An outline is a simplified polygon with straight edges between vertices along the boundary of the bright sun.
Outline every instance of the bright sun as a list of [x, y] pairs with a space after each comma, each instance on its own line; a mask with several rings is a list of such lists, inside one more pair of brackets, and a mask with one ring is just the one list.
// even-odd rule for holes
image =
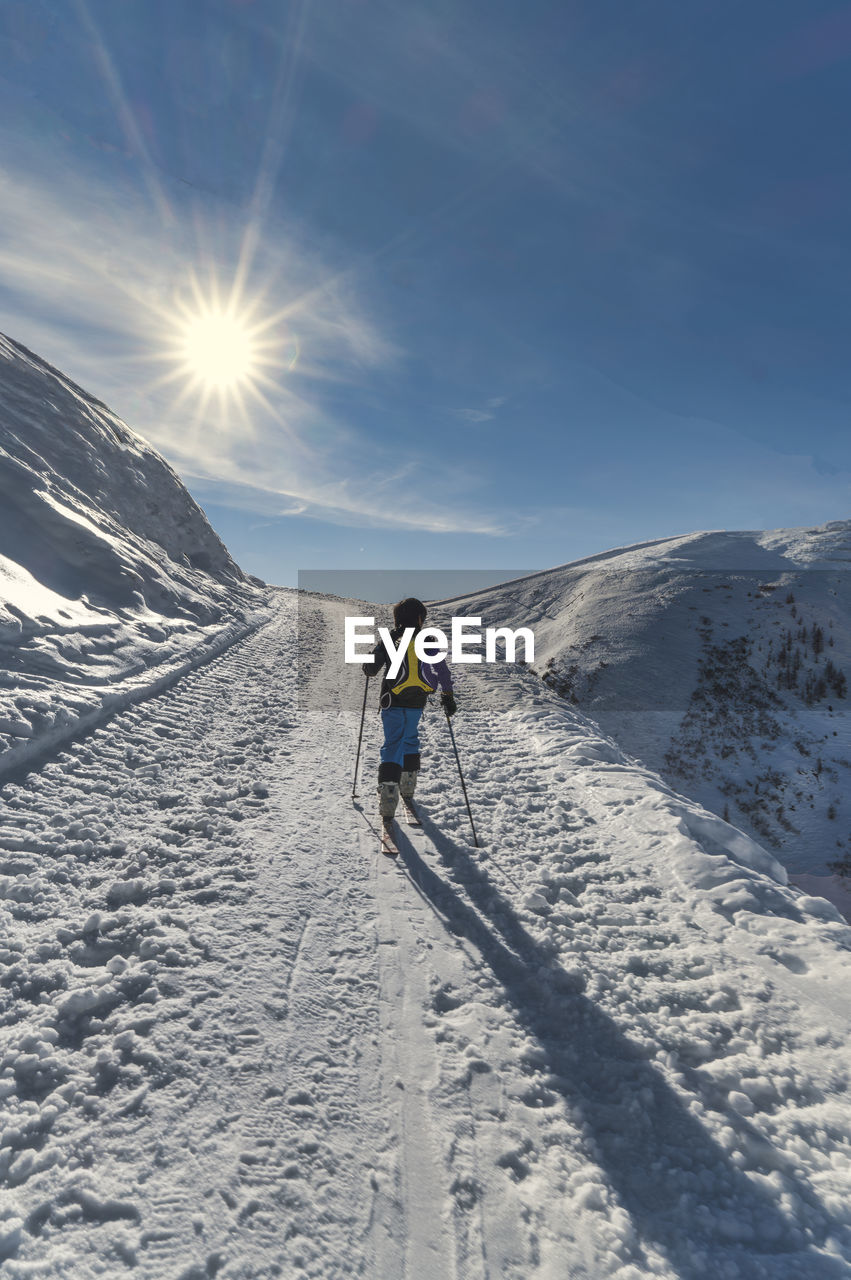
[[161, 354], [174, 368], [155, 385], [181, 384], [174, 405], [196, 400], [196, 421], [209, 420], [209, 412], [235, 413], [247, 431], [251, 431], [249, 408], [252, 404], [275, 417], [282, 392], [281, 377], [294, 372], [300, 355], [298, 338], [291, 330], [285, 310], [272, 314], [264, 310], [262, 294], [247, 298], [235, 283], [227, 292], [213, 276], [205, 290], [193, 273], [182, 296], [175, 297], [169, 317], [169, 347]]
[[186, 323], [181, 344], [185, 370], [205, 388], [223, 390], [233, 389], [251, 378], [255, 367], [257, 355], [251, 331], [245, 322], [238, 316], [222, 311], [212, 310], [192, 317]]

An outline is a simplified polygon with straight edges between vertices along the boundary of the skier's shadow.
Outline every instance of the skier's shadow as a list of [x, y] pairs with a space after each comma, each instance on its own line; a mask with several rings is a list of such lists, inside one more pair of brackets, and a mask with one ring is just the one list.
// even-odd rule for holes
[[[589, 1160], [598, 1162], [641, 1236], [667, 1255], [680, 1277], [697, 1280], [724, 1270], [722, 1258], [737, 1266], [736, 1274], [796, 1277], [805, 1264], [807, 1276], [824, 1280], [847, 1276], [847, 1263], [838, 1258], [802, 1253], [801, 1222], [783, 1215], [774, 1198], [733, 1164], [729, 1152], [719, 1145], [659, 1072], [613, 1020], [578, 989], [578, 981], [555, 962], [551, 952], [527, 932], [511, 904], [467, 852], [424, 818], [424, 829], [444, 864], [455, 872], [473, 906], [423, 860], [403, 831], [399, 854], [412, 879], [449, 931], [473, 944], [504, 989], [518, 1023], [535, 1038], [546, 1059], [529, 1070], [545, 1073], [545, 1087], [530, 1085], [529, 1106], [550, 1106], [561, 1094], [588, 1143]], [[746, 1120], [723, 1105], [721, 1092], [714, 1101], [752, 1166], [767, 1174], [779, 1168], [791, 1174], [787, 1160]], [[836, 1227], [811, 1191], [800, 1183], [796, 1193], [805, 1202], [806, 1222], [818, 1246]], [[708, 1088], [688, 1067], [680, 1067], [698, 1099]], [[545, 986], [536, 976], [540, 968], [549, 976]], [[634, 1262], [647, 1264], [637, 1245]]]

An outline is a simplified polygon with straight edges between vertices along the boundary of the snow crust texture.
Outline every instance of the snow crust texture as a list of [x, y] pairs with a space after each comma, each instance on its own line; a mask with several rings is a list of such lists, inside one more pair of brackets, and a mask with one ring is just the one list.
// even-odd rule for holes
[[851, 521], [811, 529], [698, 533], [611, 551], [453, 601], [450, 612], [483, 617], [485, 625], [533, 627], [536, 639], [535, 670], [550, 688], [594, 718], [621, 746], [713, 812], [724, 815], [776, 852], [791, 872], [827, 877], [833, 862], [851, 861], [851, 717], [848, 713], [851, 676]]
[[157, 697], [114, 717], [28, 776], [2, 786], [0, 832], [0, 1174], [6, 1186], [0, 1241], [3, 1280], [27, 1277], [287, 1277], [610, 1278], [838, 1279], [851, 1274], [851, 1130], [847, 1046], [851, 931], [829, 904], [789, 887], [783, 867], [761, 845], [676, 793], [523, 668], [490, 668], [459, 679], [456, 731], [483, 848], [474, 849], [441, 715], [428, 713], [419, 793], [424, 829], [399, 828], [399, 860], [380, 857], [373, 782], [380, 733], [370, 700], [363, 788], [356, 807], [348, 798], [363, 686], [338, 663], [344, 603], [302, 600], [301, 704], [294, 666], [296, 620], [293, 596], [281, 593], [275, 619]]
[[264, 593], [242, 573], [182, 484], [162, 458], [103, 405], [17, 343], [0, 335], [0, 776], [96, 720], [102, 712], [147, 696], [167, 679], [202, 660], [260, 621]]

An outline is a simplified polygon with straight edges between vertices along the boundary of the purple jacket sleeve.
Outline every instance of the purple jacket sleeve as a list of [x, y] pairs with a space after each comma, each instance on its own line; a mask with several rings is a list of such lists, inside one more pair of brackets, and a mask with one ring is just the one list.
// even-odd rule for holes
[[450, 672], [446, 660], [442, 660], [438, 663], [434, 664], [429, 664], [431, 671], [436, 678], [442, 691], [447, 692], [452, 690], [452, 681]]

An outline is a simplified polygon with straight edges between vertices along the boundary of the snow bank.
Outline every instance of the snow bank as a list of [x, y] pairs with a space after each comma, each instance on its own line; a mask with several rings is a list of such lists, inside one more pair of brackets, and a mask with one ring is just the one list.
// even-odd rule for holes
[[729, 818], [761, 845], [773, 848], [791, 873], [826, 874], [832, 861], [851, 856], [851, 839], [846, 810], [851, 758], [848, 682], [851, 673], [851, 520], [814, 528], [747, 532], [703, 532], [614, 550], [440, 604], [444, 611], [482, 617], [484, 624], [535, 629], [535, 671], [549, 687], [589, 715], [627, 751], [703, 807]]
[[265, 589], [242, 573], [174, 472], [157, 453], [104, 406], [17, 343], [0, 335], [0, 776], [92, 724], [105, 713], [157, 692], [170, 680], [221, 650], [267, 617]]
[[[594, 769], [612, 787], [621, 782], [629, 791], [640, 785], [639, 799], [632, 798], [631, 820], [644, 830], [653, 825], [657, 839], [663, 831], [667, 864], [682, 884], [731, 910], [741, 906], [757, 911], [771, 901], [776, 885], [788, 885], [788, 873], [779, 861], [749, 836], [671, 789], [662, 779], [622, 752], [615, 742], [600, 734], [597, 726], [569, 708], [536, 703], [514, 705], [509, 716], [523, 728], [539, 753], [560, 758], [567, 765]], [[839, 912], [827, 910], [837, 920], [841, 919]]]

